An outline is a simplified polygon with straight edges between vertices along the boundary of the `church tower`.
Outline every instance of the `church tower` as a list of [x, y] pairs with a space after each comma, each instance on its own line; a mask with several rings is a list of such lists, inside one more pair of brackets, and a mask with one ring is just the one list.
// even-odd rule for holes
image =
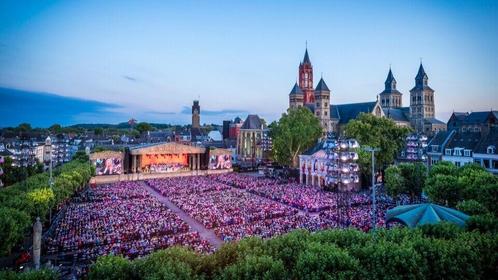
[[296, 82], [294, 86], [289, 94], [289, 108], [296, 108], [301, 107], [303, 106], [304, 98], [304, 94], [303, 92]]
[[411, 125], [416, 131], [420, 133], [424, 132], [424, 120], [430, 118], [434, 118], [435, 114], [434, 95], [434, 90], [428, 86], [428, 77], [421, 62], [416, 78], [415, 76], [415, 87], [410, 90], [410, 105]]
[[200, 107], [198, 99], [193, 101], [192, 112], [192, 128], [200, 128]]
[[387, 109], [392, 108], [398, 108], [402, 107], [402, 93], [397, 90], [396, 85], [397, 84], [390, 67], [388, 75], [385, 82], [385, 87], [384, 91], [380, 93], [380, 99], [381, 105], [382, 107]]
[[321, 78], [314, 92], [315, 106], [315, 115], [319, 120], [322, 127], [325, 133], [330, 131], [330, 91], [323, 78]]
[[304, 104], [314, 103], [314, 99], [313, 78], [313, 69], [308, 53], [307, 48], [306, 48], [304, 57], [303, 61], [299, 64], [299, 86], [304, 94]]

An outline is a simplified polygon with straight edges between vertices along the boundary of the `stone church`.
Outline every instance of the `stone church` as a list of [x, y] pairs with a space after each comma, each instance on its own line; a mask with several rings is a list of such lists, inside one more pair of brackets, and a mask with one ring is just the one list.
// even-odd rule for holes
[[428, 84], [428, 77], [421, 63], [417, 74], [415, 78], [415, 85], [410, 91], [410, 107], [403, 107], [402, 100], [403, 94], [397, 89], [396, 80], [391, 70], [389, 70], [385, 83], [385, 88], [377, 97], [375, 101], [345, 104], [331, 104], [331, 92], [325, 81], [321, 77], [315, 89], [313, 81], [313, 67], [306, 48], [303, 61], [299, 65], [299, 74], [298, 83], [295, 83], [289, 95], [289, 108], [306, 107], [310, 109], [316, 116], [319, 120], [325, 132], [334, 132], [340, 134], [345, 126], [351, 119], [355, 119], [360, 113], [369, 113], [381, 117], [387, 117], [391, 119], [399, 126], [409, 126], [419, 133], [423, 133], [430, 136], [434, 134], [438, 131], [446, 130], [446, 124], [435, 118], [434, 90]]

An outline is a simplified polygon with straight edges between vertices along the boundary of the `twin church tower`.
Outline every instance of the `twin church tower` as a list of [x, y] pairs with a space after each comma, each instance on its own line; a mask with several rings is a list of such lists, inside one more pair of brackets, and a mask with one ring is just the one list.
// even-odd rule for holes
[[349, 104], [331, 105], [331, 92], [322, 76], [315, 89], [313, 81], [313, 67], [306, 47], [303, 61], [299, 65], [299, 74], [298, 83], [295, 84], [289, 95], [289, 108], [306, 107], [310, 109], [320, 121], [324, 131], [341, 132], [341, 125], [345, 124], [351, 119], [356, 118], [359, 113], [371, 113], [378, 116], [383, 116], [391, 118], [400, 126], [410, 126], [420, 133], [424, 133], [430, 135], [440, 130], [445, 130], [445, 124], [435, 118], [434, 90], [428, 86], [428, 77], [421, 63], [417, 74], [415, 78], [415, 85], [410, 91], [410, 107], [403, 107], [402, 100], [402, 93], [397, 90], [397, 83], [390, 68], [385, 83], [385, 88], [378, 96], [376, 101], [372, 102], [355, 103]]

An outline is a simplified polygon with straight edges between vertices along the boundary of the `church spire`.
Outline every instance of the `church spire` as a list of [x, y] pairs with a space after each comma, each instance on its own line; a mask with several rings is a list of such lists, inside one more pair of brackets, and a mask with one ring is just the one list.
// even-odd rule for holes
[[426, 86], [428, 86], [428, 77], [422, 64], [421, 62], [419, 68], [416, 78], [415, 76], [416, 87], [422, 88]]
[[385, 90], [396, 90], [396, 81], [392, 72], [391, 68], [390, 66], [389, 70], [385, 83]]
[[306, 48], [305, 53], [302, 64], [311, 64], [311, 63], [308, 52], [307, 47]]

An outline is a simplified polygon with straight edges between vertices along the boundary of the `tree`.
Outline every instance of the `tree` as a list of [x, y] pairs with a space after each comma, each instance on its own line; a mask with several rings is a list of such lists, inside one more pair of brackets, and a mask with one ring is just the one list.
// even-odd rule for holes
[[53, 134], [59, 134], [63, 133], [63, 129], [61, 125], [59, 124], [54, 124], [47, 129]]
[[401, 169], [397, 166], [389, 166], [385, 171], [385, 185], [387, 194], [388, 194], [395, 199], [405, 191], [405, 180], [401, 173]]
[[141, 133], [141, 134], [146, 132], [148, 131], [152, 131], [153, 129], [153, 128], [149, 123], [145, 122], [141, 122], [137, 124], [135, 128]]
[[246, 280], [254, 279], [258, 280], [269, 279], [288, 279], [284, 266], [281, 260], [276, 260], [269, 256], [251, 256], [251, 255], [238, 262], [226, 268], [222, 273], [221, 279], [231, 280], [232, 279], [248, 279]]
[[482, 204], [475, 200], [469, 199], [471, 200], [466, 200], [459, 202], [456, 206], [457, 209], [469, 215], [478, 215], [488, 213], [488, 211]]
[[132, 272], [130, 261], [120, 256], [114, 256], [104, 256], [100, 258], [91, 266], [89, 274], [87, 279], [109, 279], [118, 280], [133, 279], [131, 272]]
[[104, 130], [103, 129], [103, 128], [98, 127], [94, 129], [94, 134], [98, 136], [103, 135]]
[[271, 128], [271, 133], [273, 144], [273, 156], [276, 161], [283, 165], [298, 167], [298, 156], [315, 144], [321, 135], [322, 129], [318, 120], [309, 109], [302, 107], [301, 108], [289, 109], [287, 113], [284, 113], [278, 122], [272, 123]]
[[[347, 137], [355, 138], [359, 142], [361, 146], [368, 146], [380, 148], [380, 151], [376, 153], [376, 160], [378, 169], [382, 171], [390, 164], [393, 163], [397, 155], [401, 150], [403, 148], [406, 136], [410, 133], [411, 129], [407, 127], [399, 127], [389, 118], [378, 117], [370, 114], [361, 113], [356, 119], [352, 120], [347, 124], [344, 132]], [[371, 177], [370, 169], [370, 153], [359, 153], [360, 159], [360, 164], [367, 165], [368, 162], [368, 168], [361, 170], [365, 178]]]
[[82, 162], [88, 162], [89, 160], [89, 158], [85, 151], [80, 150], [76, 152], [73, 157], [73, 160], [76, 160]]
[[438, 174], [429, 178], [426, 183], [425, 190], [431, 200], [435, 202], [443, 204], [450, 207], [454, 207], [463, 197], [462, 195], [463, 191], [461, 187], [458, 183], [458, 179], [456, 176], [448, 175], [442, 175]]
[[440, 175], [446, 175], [457, 176], [458, 172], [458, 168], [452, 163], [447, 161], [441, 161], [431, 166], [429, 173], [429, 177], [433, 177], [439, 174]]
[[355, 279], [359, 269], [359, 262], [345, 251], [329, 244], [313, 243], [309, 243], [307, 249], [301, 253], [298, 257], [297, 263], [294, 270], [294, 279]]
[[10, 254], [11, 250], [15, 244], [22, 240], [25, 230], [30, 223], [29, 216], [23, 212], [12, 208], [0, 207], [0, 255]]
[[400, 171], [405, 183], [404, 192], [409, 195], [412, 201], [414, 201], [415, 197], [420, 198], [426, 179], [427, 169], [423, 163], [404, 163], [399, 165]]

